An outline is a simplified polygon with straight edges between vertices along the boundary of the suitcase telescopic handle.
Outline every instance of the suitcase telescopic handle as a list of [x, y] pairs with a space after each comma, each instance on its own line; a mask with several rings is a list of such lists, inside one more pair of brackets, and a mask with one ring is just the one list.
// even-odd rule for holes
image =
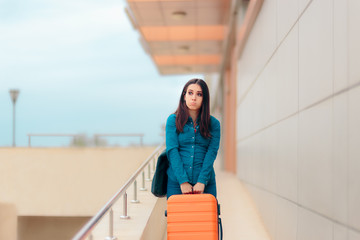
[[222, 225], [221, 218], [218, 218], [219, 230], [219, 239], [222, 240], [223, 240], [223, 230]]

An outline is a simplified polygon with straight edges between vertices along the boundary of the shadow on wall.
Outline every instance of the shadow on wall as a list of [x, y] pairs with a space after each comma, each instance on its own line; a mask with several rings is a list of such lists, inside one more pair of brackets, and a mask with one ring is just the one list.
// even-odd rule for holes
[[58, 240], [71, 239], [87, 221], [89, 221], [91, 217], [54, 217], [32, 216], [20, 216], [18, 219], [18, 240], [36, 240], [47, 239]]

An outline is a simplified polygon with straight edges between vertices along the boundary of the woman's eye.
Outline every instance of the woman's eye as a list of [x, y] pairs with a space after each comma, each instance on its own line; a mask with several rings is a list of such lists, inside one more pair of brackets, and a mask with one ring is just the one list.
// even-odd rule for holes
[[193, 92], [188, 92], [189, 95], [193, 95]]
[[198, 93], [197, 96], [202, 97], [202, 93]]

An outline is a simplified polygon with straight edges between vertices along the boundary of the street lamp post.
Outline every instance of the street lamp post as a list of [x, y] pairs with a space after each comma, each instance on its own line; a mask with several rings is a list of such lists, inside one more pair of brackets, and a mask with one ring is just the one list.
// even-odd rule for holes
[[10, 89], [10, 91], [9, 91], [13, 105], [13, 147], [15, 147], [16, 146], [15, 141], [15, 107], [17, 99], [19, 94], [19, 90], [17, 89]]

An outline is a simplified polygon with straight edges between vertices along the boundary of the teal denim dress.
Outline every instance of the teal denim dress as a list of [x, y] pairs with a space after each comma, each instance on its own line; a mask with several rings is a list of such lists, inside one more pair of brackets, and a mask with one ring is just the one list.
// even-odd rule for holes
[[220, 122], [213, 116], [210, 117], [210, 138], [205, 138], [200, 134], [199, 125], [196, 126], [196, 132], [193, 126], [193, 121], [190, 116], [182, 131], [184, 132], [178, 133], [175, 124], [176, 114], [172, 114], [167, 118], [166, 129], [166, 149], [169, 162], [169, 167], [167, 171], [168, 177], [168, 191], [167, 198], [174, 194], [181, 194], [180, 184], [187, 182], [194, 185], [198, 182], [205, 184], [205, 193], [213, 194], [216, 198], [216, 189], [215, 174], [213, 166], [219, 148], [220, 140]]

